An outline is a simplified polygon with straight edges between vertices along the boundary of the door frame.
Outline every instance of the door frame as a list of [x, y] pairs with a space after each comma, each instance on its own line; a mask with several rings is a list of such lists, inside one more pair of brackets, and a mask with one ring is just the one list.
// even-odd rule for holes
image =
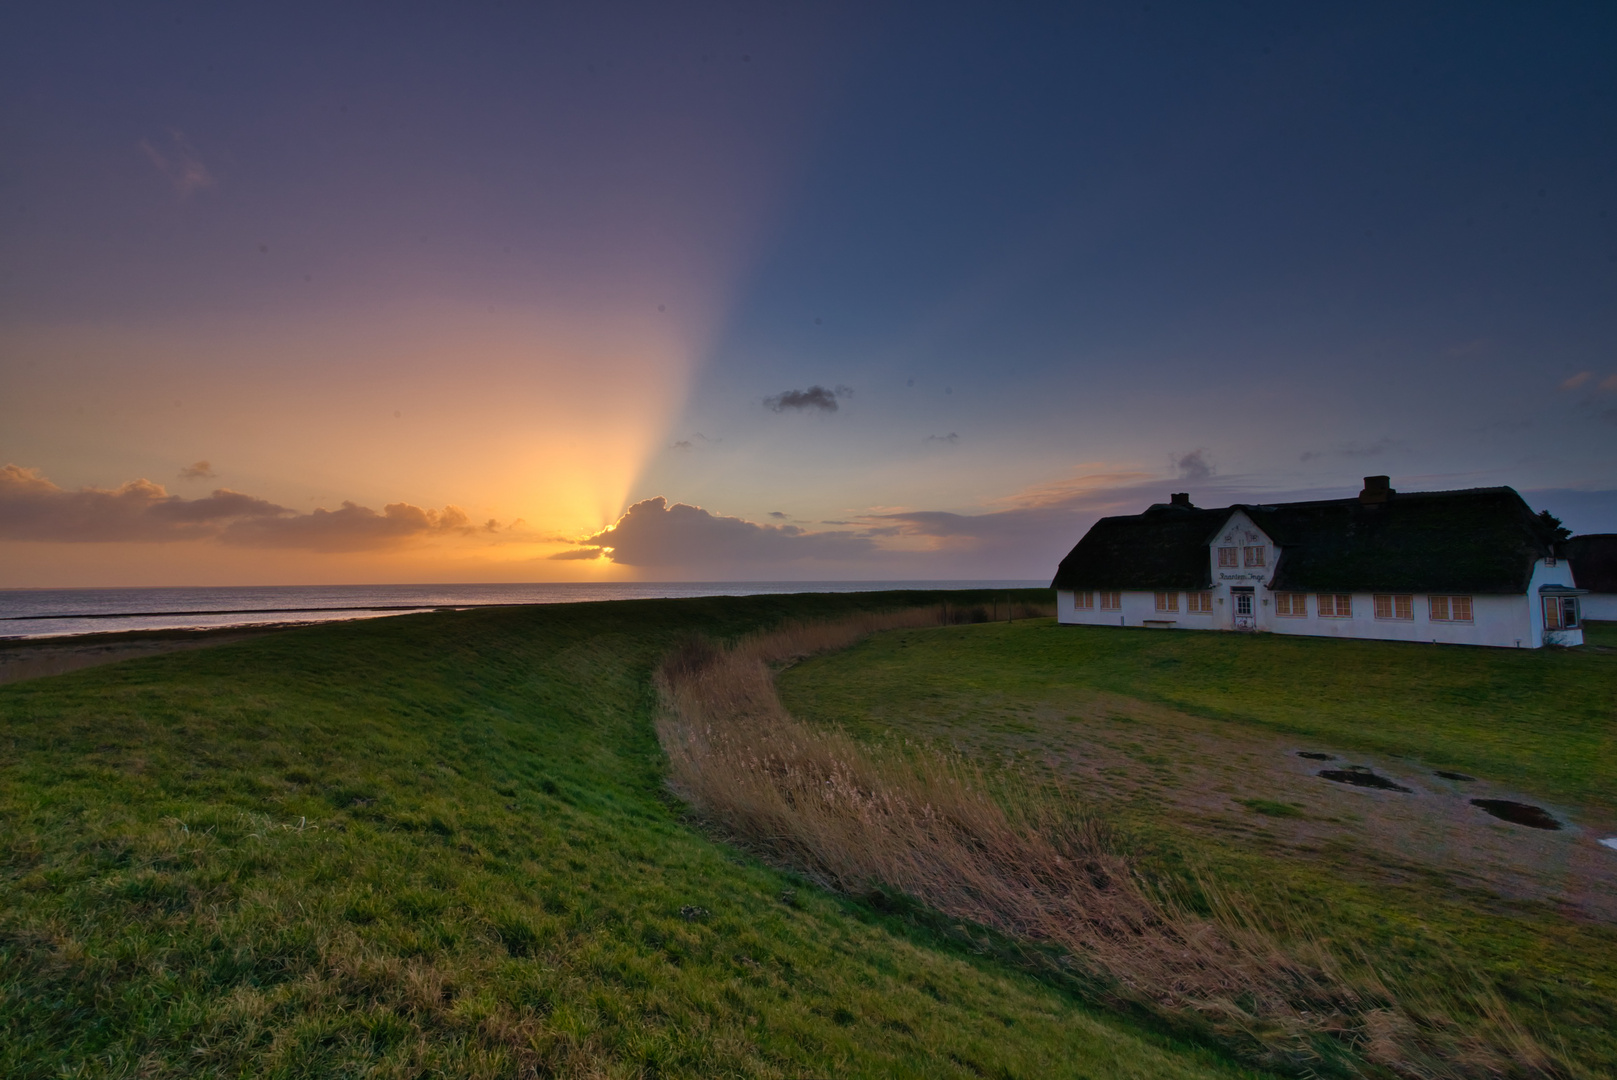
[[[1257, 630], [1257, 608], [1255, 587], [1232, 586], [1230, 590], [1231, 598], [1232, 628], [1239, 631], [1252, 632]], [[1241, 601], [1244, 597], [1248, 601], [1249, 611], [1243, 615], [1240, 611]]]

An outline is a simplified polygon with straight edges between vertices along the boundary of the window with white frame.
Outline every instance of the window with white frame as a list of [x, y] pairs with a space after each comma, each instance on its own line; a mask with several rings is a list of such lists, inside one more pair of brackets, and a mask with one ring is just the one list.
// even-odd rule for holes
[[1248, 568], [1262, 568], [1266, 566], [1266, 548], [1262, 545], [1246, 546], [1242, 548], [1244, 566]]
[[1274, 595], [1276, 615], [1287, 617], [1303, 617], [1307, 615], [1307, 594], [1291, 592], [1279, 592]]
[[1374, 618], [1382, 620], [1413, 621], [1413, 596], [1398, 594], [1374, 594]]
[[1473, 622], [1472, 596], [1444, 596], [1434, 595], [1429, 597], [1429, 620], [1435, 622]]
[[1157, 612], [1178, 612], [1178, 591], [1164, 592], [1159, 590], [1155, 595], [1155, 608]]
[[1217, 548], [1218, 560], [1218, 567], [1223, 568], [1236, 568], [1239, 564], [1239, 551], [1237, 547], [1230, 546]]
[[1208, 591], [1187, 592], [1187, 611], [1191, 613], [1210, 614], [1213, 609], [1213, 593]]
[[1573, 629], [1579, 626], [1578, 599], [1574, 596], [1560, 596], [1552, 595], [1543, 597], [1545, 630]]
[[1352, 599], [1351, 594], [1323, 594], [1317, 594], [1318, 613], [1322, 618], [1352, 618]]
[[1076, 591], [1074, 594], [1074, 608], [1088, 610], [1094, 608], [1094, 595], [1093, 591]]
[[1121, 592], [1117, 591], [1101, 591], [1099, 594], [1100, 601], [1099, 605], [1101, 610], [1121, 610]]

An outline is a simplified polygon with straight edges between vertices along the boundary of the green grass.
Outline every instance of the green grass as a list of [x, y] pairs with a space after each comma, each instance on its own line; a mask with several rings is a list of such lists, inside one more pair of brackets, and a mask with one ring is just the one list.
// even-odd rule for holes
[[[1054, 699], [1069, 691], [1105, 691], [1165, 704], [1198, 716], [1328, 741], [1335, 746], [1415, 759], [1437, 768], [1465, 770], [1556, 800], [1617, 816], [1617, 653], [1582, 649], [1514, 650], [1298, 637], [1064, 627], [1045, 621], [948, 631], [928, 639], [925, 650], [906, 649], [897, 637], [814, 662], [812, 694], [808, 674], [798, 673], [782, 684], [796, 702], [846, 719], [904, 714], [924, 705], [935, 713], [969, 702], [974, 710], [987, 701], [1014, 705]], [[1598, 623], [1588, 641], [1617, 645], [1617, 631]]]
[[1248, 1075], [1218, 1057], [1091, 1008], [921, 919], [839, 898], [746, 858], [690, 829], [664, 794], [649, 672], [668, 647], [692, 631], [725, 638], [787, 618], [827, 617], [896, 599], [827, 596], [624, 603], [414, 616], [297, 630], [218, 648], [133, 661], [0, 687], [0, 1076], [454, 1076], [1223, 1077]]
[[[1429, 768], [1460, 770], [1566, 808], [1578, 820], [1617, 824], [1617, 657], [1612, 627], [1594, 627], [1586, 649], [1523, 651], [1281, 637], [1064, 627], [1046, 621], [879, 634], [844, 652], [817, 657], [781, 673], [782, 702], [801, 719], [837, 724], [866, 740], [946, 741], [974, 752], [998, 750], [1037, 767], [1042, 751], [1028, 753], [1030, 734], [1080, 747], [1099, 730], [1120, 741], [1151, 723], [1152, 708], [1171, 705], [1206, 737], [1235, 741], [1274, 734], [1304, 746], [1369, 752]], [[1174, 877], [1190, 865], [1264, 911], [1300, 918], [1346, 953], [1362, 952], [1413, 992], [1437, 997], [1466, 991], [1454, 985], [1456, 967], [1481, 972], [1548, 1047], [1564, 1052], [1586, 1076], [1617, 1075], [1617, 927], [1564, 914], [1552, 903], [1502, 898], [1430, 868], [1405, 851], [1330, 841], [1302, 848], [1276, 844], [1264, 820], [1305, 816], [1301, 807], [1269, 798], [1240, 799], [1229, 804], [1230, 828], [1194, 828], [1139, 787], [1106, 803], [1147, 873]], [[1173, 769], [1139, 742], [1114, 743], [1130, 758], [1125, 777], [1172, 784]], [[1118, 703], [1119, 713], [1090, 723], [1073, 714], [1097, 701]]]

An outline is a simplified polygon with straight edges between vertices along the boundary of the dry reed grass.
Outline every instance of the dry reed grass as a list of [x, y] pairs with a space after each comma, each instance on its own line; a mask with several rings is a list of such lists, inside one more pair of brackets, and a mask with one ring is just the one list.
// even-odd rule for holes
[[[1361, 954], [1339, 959], [1307, 919], [1262, 915], [1208, 882], [1147, 882], [1111, 840], [1108, 829], [1071, 791], [1031, 787], [1007, 769], [990, 770], [946, 752], [873, 750], [836, 731], [808, 727], [789, 716], [775, 693], [774, 668], [810, 655], [845, 647], [876, 630], [938, 625], [946, 616], [940, 608], [872, 614], [833, 623], [796, 625], [746, 639], [726, 650], [693, 639], [669, 655], [658, 674], [663, 703], [658, 732], [671, 763], [671, 785], [702, 819], [730, 839], [846, 894], [896, 891], [949, 916], [1056, 949], [1112, 1004], [1149, 1011], [1175, 1025], [1213, 1038], [1255, 1064], [1303, 1075], [1392, 1075], [1427, 1078], [1550, 1076], [1560, 1073], [1492, 989], [1459, 972], [1449, 1001], [1402, 991]], [[1048, 963], [1048, 952], [1028, 951], [1029, 960]], [[1185, 898], [1195, 895], [1206, 914], [1197, 914]], [[948, 622], [974, 620], [956, 609]]]

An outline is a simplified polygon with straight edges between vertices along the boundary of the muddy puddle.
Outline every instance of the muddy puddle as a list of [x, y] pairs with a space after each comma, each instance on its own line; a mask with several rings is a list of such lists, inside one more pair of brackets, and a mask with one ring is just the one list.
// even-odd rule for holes
[[1350, 766], [1343, 769], [1331, 769], [1321, 770], [1317, 775], [1325, 779], [1354, 786], [1407, 793], [1412, 793], [1411, 789], [1397, 783], [1389, 778], [1383, 777], [1364, 767]]
[[1492, 799], [1471, 799], [1471, 804], [1499, 819], [1537, 829], [1556, 830], [1563, 828], [1562, 824], [1541, 808], [1533, 805], [1508, 800]]

